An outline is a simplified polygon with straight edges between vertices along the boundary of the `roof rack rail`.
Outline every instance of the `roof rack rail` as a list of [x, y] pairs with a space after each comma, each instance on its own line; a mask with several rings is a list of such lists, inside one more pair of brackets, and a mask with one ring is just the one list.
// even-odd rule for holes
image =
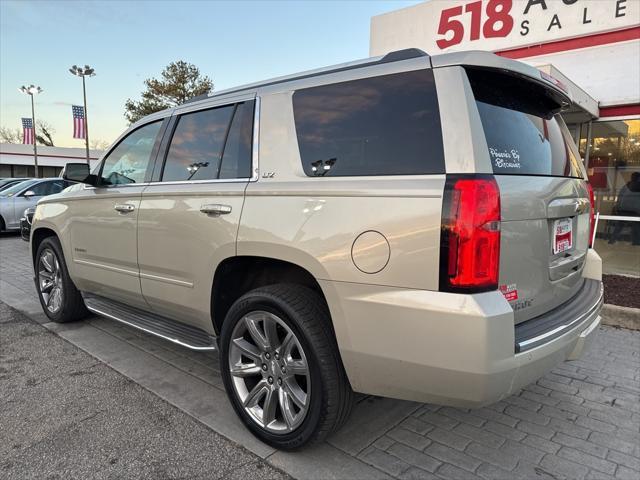
[[387, 54], [380, 60], [375, 63], [385, 63], [398, 61], [410, 59], [425, 56], [429, 56], [427, 53], [420, 49], [416, 48], [408, 48], [405, 49], [394, 51]]
[[184, 102], [184, 104], [192, 103], [216, 96], [229, 94], [251, 89], [259, 88], [297, 80], [303, 79], [365, 67], [422, 57], [430, 57], [427, 53], [420, 49], [416, 48], [409, 48], [401, 50], [393, 51], [381, 57], [377, 57], [335, 66], [292, 75], [250, 84], [220, 91], [220, 92], [211, 92], [194, 97]]

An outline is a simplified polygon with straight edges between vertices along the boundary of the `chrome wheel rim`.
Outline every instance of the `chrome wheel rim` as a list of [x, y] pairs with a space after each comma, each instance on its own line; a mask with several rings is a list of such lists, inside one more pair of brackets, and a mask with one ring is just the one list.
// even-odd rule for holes
[[62, 274], [59, 262], [56, 255], [51, 249], [47, 248], [41, 252], [38, 263], [38, 281], [40, 293], [48, 311], [52, 313], [56, 313], [61, 309], [63, 300], [63, 295]]
[[262, 428], [272, 433], [283, 434], [293, 431], [302, 423], [308, 412], [310, 403], [311, 384], [307, 358], [297, 337], [285, 322], [274, 314], [264, 311], [254, 311], [247, 314], [238, 322], [233, 331], [228, 353], [229, 367], [235, 394], [250, 418]]

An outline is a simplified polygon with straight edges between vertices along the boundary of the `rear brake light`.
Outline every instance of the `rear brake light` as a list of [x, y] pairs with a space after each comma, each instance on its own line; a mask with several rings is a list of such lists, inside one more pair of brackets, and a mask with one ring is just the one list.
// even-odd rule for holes
[[500, 192], [494, 177], [490, 175], [448, 175], [445, 186], [442, 217], [440, 271], [440, 291], [473, 293], [498, 289], [498, 282], [500, 247]]
[[595, 224], [595, 203], [593, 187], [587, 180], [586, 185], [588, 190], [590, 205], [590, 230], [589, 243], [589, 247], [593, 247], [594, 232]]

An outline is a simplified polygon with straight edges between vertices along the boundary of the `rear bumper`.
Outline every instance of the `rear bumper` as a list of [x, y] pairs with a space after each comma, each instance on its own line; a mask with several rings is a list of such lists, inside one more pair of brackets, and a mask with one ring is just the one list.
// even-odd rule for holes
[[598, 283], [597, 294], [591, 298], [588, 307], [562, 322], [565, 327], [520, 353], [516, 353], [516, 334], [512, 308], [498, 291], [467, 295], [325, 281], [320, 283], [328, 298], [342, 359], [354, 390], [365, 393], [417, 401], [464, 407], [478, 407], [500, 400], [539, 378], [563, 360], [578, 358], [597, 330], [602, 302], [600, 281], [590, 280]]

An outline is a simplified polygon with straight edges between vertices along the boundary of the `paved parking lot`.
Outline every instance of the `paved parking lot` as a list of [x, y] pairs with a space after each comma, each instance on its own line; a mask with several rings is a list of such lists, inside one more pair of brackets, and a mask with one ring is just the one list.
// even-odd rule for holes
[[489, 407], [472, 411], [372, 397], [360, 396], [349, 423], [320, 446], [297, 453], [276, 452], [247, 433], [235, 416], [222, 389], [216, 355], [188, 351], [145, 335], [109, 320], [94, 317], [82, 323], [61, 326], [48, 323], [40, 310], [32, 283], [27, 244], [12, 236], [0, 236], [0, 300], [20, 309], [56, 333], [224, 436], [238, 443], [296, 478], [348, 478], [543, 479], [640, 479], [640, 332], [602, 327], [594, 344], [581, 360], [564, 363], [535, 384], [530, 385], [517, 394]]
[[242, 479], [287, 480], [287, 476], [270, 466], [262, 459], [218, 434], [102, 363], [6, 305], [0, 302], [0, 446], [0, 478], [7, 479], [47, 478], [84, 479], [134, 478], [141, 479], [176, 478], [203, 479]]

